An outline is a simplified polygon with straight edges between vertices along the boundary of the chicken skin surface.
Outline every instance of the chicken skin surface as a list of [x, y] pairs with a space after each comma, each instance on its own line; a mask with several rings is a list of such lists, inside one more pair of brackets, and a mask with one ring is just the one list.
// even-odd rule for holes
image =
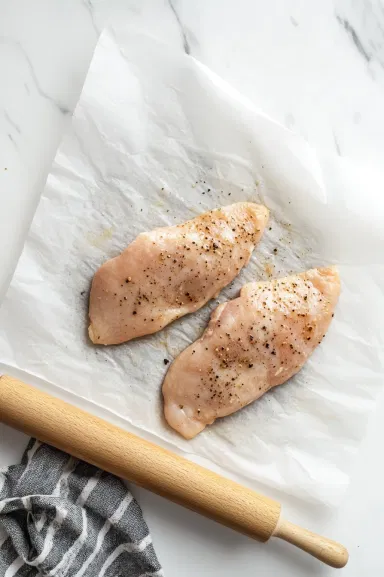
[[255, 246], [261, 238], [269, 216], [268, 209], [258, 204], [243, 202], [207, 212], [180, 225], [161, 228], [140, 234], [120, 255], [104, 263], [94, 276], [90, 293], [89, 314], [90, 320], [89, 335], [93, 343], [107, 345], [116, 344], [159, 331], [174, 320], [199, 309], [231, 282], [248, 262]]
[[340, 282], [338, 272], [334, 267], [312, 269], [303, 273], [267, 282], [255, 282], [247, 284], [242, 288], [239, 298], [219, 305], [213, 313], [204, 334], [177, 357], [170, 367], [163, 383], [164, 411], [167, 423], [188, 440], [192, 438], [217, 419], [233, 413], [257, 399], [270, 389], [285, 382], [299, 371], [323, 338], [330, 324], [340, 292]]

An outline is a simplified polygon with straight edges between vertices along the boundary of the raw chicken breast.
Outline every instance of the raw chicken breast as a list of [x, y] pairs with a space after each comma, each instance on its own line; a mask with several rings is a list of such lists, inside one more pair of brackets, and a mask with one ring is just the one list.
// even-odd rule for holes
[[259, 398], [271, 388], [281, 384], [297, 373], [322, 339], [331, 321], [340, 290], [339, 276], [335, 268], [311, 269], [304, 273], [268, 282], [249, 283], [242, 288], [239, 298], [219, 305], [212, 315], [209, 324], [202, 337], [180, 354], [170, 367], [163, 384], [164, 408], [165, 416], [170, 426], [189, 440], [218, 418], [231, 414]]
[[197, 310], [234, 279], [244, 265], [248, 263], [255, 245], [260, 239], [268, 219], [268, 210], [263, 206], [252, 203], [239, 203], [205, 213], [192, 220], [176, 226], [160, 228], [150, 232], [140, 234], [121, 255], [108, 261], [96, 272], [92, 284], [89, 309], [90, 322], [89, 335], [94, 344], [115, 344], [158, 331], [177, 318]]

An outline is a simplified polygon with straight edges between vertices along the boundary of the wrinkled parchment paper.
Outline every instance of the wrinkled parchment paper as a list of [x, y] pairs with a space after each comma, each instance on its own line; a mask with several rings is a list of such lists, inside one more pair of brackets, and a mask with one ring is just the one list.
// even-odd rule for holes
[[[347, 483], [351, 462], [383, 380], [384, 306], [383, 195], [374, 176], [342, 162], [318, 158], [305, 142], [255, 109], [199, 62], [137, 32], [108, 28], [100, 38], [70, 130], [59, 149], [8, 294], [0, 312], [0, 360], [12, 368], [20, 368], [107, 409], [124, 419], [128, 427], [155, 434], [158, 442], [167, 441], [187, 453], [199, 455], [252, 483], [259, 481], [305, 499], [336, 504]], [[342, 295], [329, 333], [302, 371], [289, 383], [274, 390], [244, 410], [209, 427], [193, 441], [185, 441], [166, 426], [162, 417], [161, 384], [166, 371], [164, 359], [171, 360], [201, 334], [216, 303], [235, 297], [243, 283], [333, 263], [340, 264]], [[180, 223], [206, 210], [244, 200], [265, 203], [271, 210], [271, 222], [248, 267], [218, 298], [196, 314], [180, 319], [158, 334], [119, 346], [93, 347], [87, 337], [87, 310], [90, 282], [95, 271], [107, 259], [120, 253], [139, 233], [156, 227]]]

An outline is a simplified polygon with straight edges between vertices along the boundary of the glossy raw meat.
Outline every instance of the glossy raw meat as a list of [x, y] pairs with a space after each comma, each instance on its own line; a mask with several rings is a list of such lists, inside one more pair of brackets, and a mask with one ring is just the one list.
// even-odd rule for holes
[[115, 344], [158, 331], [174, 320], [201, 307], [236, 277], [242, 267], [248, 263], [255, 245], [260, 240], [268, 218], [268, 210], [263, 206], [252, 203], [239, 203], [205, 213], [192, 220], [176, 226], [161, 228], [139, 235], [120, 256], [108, 261], [96, 272], [92, 284], [89, 309], [90, 320], [89, 335], [95, 344]]
[[340, 290], [340, 283], [337, 270], [332, 268], [312, 269], [304, 273], [268, 282], [249, 283], [242, 288], [239, 298], [219, 305], [212, 315], [208, 326], [202, 337], [180, 354], [170, 367], [163, 385], [165, 418], [171, 426], [187, 439], [192, 438], [217, 418], [231, 414], [259, 398], [272, 387], [282, 384], [300, 369], [322, 339], [331, 321]]

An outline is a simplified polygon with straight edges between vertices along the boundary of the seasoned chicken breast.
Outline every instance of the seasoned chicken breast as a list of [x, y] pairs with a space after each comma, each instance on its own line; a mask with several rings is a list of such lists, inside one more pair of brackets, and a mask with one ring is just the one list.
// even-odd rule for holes
[[239, 203], [205, 213], [192, 220], [176, 226], [160, 228], [150, 232], [140, 234], [121, 255], [108, 261], [96, 272], [91, 287], [89, 311], [90, 322], [89, 335], [94, 344], [115, 344], [158, 331], [177, 318], [197, 310], [219, 293], [221, 289], [231, 282], [248, 262], [256, 243], [260, 240], [268, 219], [268, 210], [263, 206], [252, 203]]
[[257, 399], [270, 389], [283, 383], [298, 372], [323, 338], [333, 316], [340, 290], [339, 276], [335, 268], [312, 269], [300, 274], [267, 282], [256, 282], [245, 285], [242, 289], [239, 298], [219, 305], [212, 315], [209, 324], [202, 337], [180, 354], [170, 367], [163, 384], [164, 407], [165, 417], [170, 426], [186, 438], [191, 439], [219, 417], [231, 414]]

